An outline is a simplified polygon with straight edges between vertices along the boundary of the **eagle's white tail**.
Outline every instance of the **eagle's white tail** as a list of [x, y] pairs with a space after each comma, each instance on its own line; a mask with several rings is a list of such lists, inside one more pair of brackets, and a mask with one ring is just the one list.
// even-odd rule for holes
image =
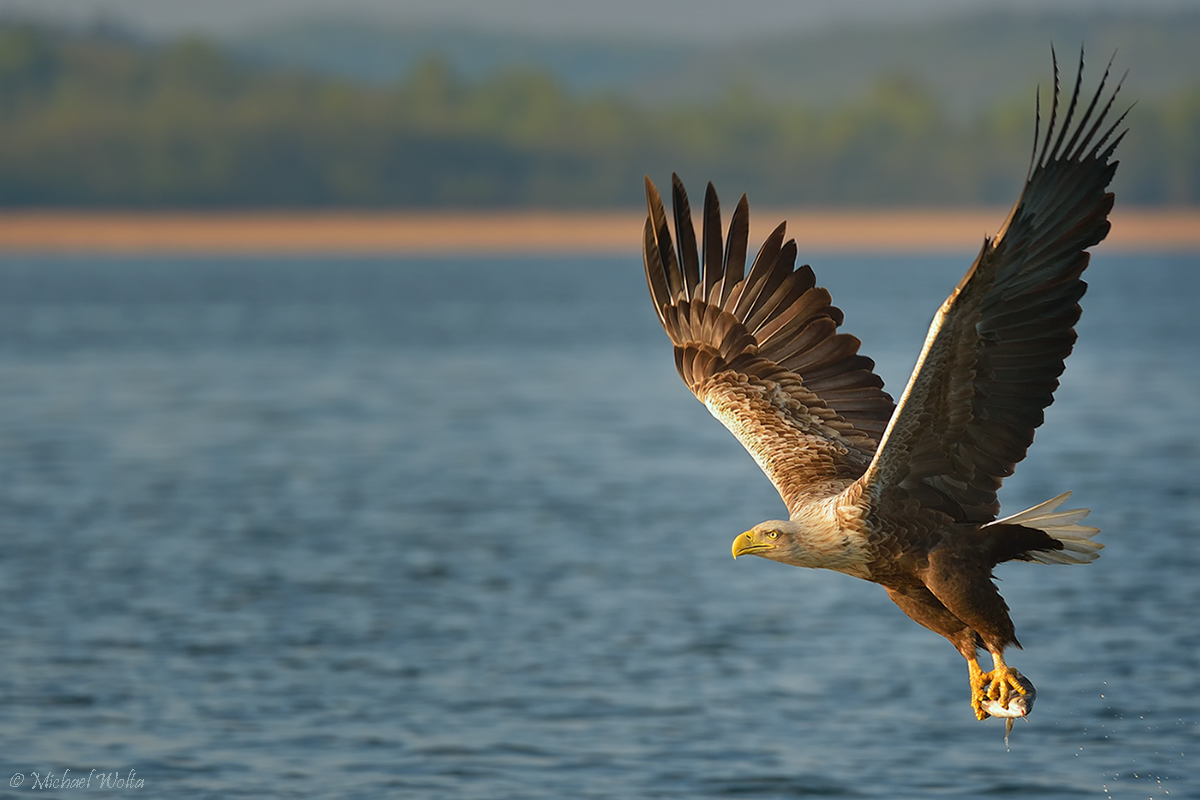
[[1092, 539], [1101, 529], [1077, 524], [1089, 514], [1090, 509], [1075, 509], [1063, 511], [1055, 511], [1072, 495], [1069, 491], [1047, 501], [1013, 515], [989, 523], [983, 527], [1000, 524], [1016, 524], [1040, 530], [1063, 544], [1063, 550], [1040, 550], [1028, 552], [1028, 558], [1038, 562], [1048, 564], [1079, 564], [1091, 562], [1097, 558], [1104, 545]]

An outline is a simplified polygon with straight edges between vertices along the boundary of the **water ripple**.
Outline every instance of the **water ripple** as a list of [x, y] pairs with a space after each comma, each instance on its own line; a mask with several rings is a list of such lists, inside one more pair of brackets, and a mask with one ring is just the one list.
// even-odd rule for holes
[[[0, 762], [12, 772], [136, 769], [154, 795], [178, 797], [874, 797], [894, 799], [987, 795], [1056, 798], [1195, 794], [1200, 724], [1199, 588], [1200, 430], [1197, 426], [1200, 267], [1195, 258], [1096, 258], [1078, 347], [1030, 458], [1005, 488], [1005, 508], [1024, 507], [1071, 487], [1104, 529], [1105, 556], [1084, 570], [1005, 565], [999, 573], [1026, 649], [1013, 660], [1039, 683], [1039, 709], [1003, 750], [1002, 727], [971, 718], [963, 663], [943, 641], [906, 621], [877, 588], [841, 577], [728, 558], [731, 536], [783, 507], [753, 463], [678, 382], [635, 260], [511, 261], [9, 259], [0, 264], [0, 592], [4, 668], [0, 673]], [[817, 269], [892, 388], [904, 379], [935, 305], [957, 278], [961, 259], [858, 259], [832, 257]]]

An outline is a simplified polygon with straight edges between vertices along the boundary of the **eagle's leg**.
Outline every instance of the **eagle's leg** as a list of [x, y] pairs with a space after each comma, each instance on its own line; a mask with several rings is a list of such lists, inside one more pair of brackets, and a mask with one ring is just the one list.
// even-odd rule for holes
[[981, 676], [987, 683], [987, 698], [999, 702], [1001, 706], [1007, 707], [1012, 689], [1022, 695], [1026, 694], [1026, 690], [1019, 681], [1014, 669], [1005, 664], [1001, 651], [992, 651], [994, 666], [992, 671]]
[[886, 587], [890, 598], [913, 620], [948, 639], [967, 662], [971, 689], [971, 704], [977, 718], [983, 720], [990, 715], [982, 708], [988, 698], [987, 691], [990, 673], [984, 673], [978, 662], [978, 649], [987, 646], [979, 635], [951, 612], [923, 585], [911, 584]]
[[976, 658], [967, 658], [971, 691], [971, 705], [978, 720], [985, 720], [989, 715], [983, 708], [983, 703], [988, 697], [988, 673], [983, 672]]

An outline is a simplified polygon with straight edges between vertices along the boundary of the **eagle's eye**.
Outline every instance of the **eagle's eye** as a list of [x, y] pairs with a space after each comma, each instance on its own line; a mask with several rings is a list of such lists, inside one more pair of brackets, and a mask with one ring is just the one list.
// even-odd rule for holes
[[767, 536], [771, 539], [777, 539], [779, 536], [779, 532], [774, 530], [767, 531]]

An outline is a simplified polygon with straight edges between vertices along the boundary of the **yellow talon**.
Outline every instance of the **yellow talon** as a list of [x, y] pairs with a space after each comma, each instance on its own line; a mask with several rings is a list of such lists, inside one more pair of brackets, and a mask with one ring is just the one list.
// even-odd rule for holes
[[993, 652], [994, 667], [991, 672], [984, 674], [983, 678], [987, 685], [987, 699], [998, 701], [1001, 706], [1007, 707], [1011, 692], [1015, 690], [1020, 696], [1026, 694], [1026, 690], [1018, 679], [1015, 670], [1005, 663], [1001, 654]]
[[1033, 684], [1018, 671], [1006, 665], [1000, 655], [994, 655], [995, 667], [991, 672], [981, 675], [980, 680], [987, 682], [980, 708], [984, 715], [976, 714], [981, 719], [990, 716], [1004, 718], [1006, 722], [1006, 744], [1015, 718], [1028, 716], [1036, 699], [1037, 692]]
[[[982, 720], [994, 715], [1009, 717], [1015, 713], [1022, 716], [1031, 708], [1035, 694], [1030, 683], [1021, 676], [1019, 672], [1005, 663], [1001, 655], [993, 653], [994, 669], [984, 673], [975, 658], [967, 661], [971, 688], [971, 705], [977, 719]], [[1009, 706], [1014, 692], [1019, 696], [1024, 696], [1026, 699]]]
[[988, 674], [984, 673], [975, 659], [968, 659], [969, 676], [971, 688], [971, 702], [972, 708], [978, 720], [985, 720], [989, 715], [983, 708], [983, 703], [987, 698], [986, 689], [988, 682]]

